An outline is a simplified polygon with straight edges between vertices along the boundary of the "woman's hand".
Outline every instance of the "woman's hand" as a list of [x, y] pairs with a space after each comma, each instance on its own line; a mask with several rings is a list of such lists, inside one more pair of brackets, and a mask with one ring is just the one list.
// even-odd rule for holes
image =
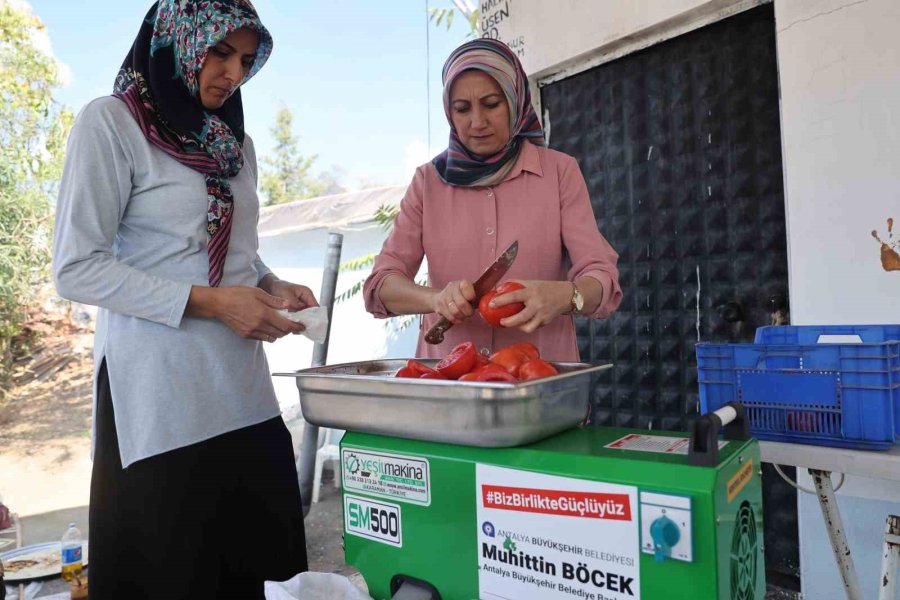
[[297, 311], [312, 307], [320, 306], [313, 293], [308, 287], [301, 285], [292, 283], [275, 278], [273, 275], [267, 275], [260, 283], [260, 287], [271, 295], [286, 300], [288, 304], [286, 307], [289, 311]]
[[272, 342], [290, 333], [298, 333], [304, 329], [303, 325], [292, 321], [279, 314], [277, 310], [289, 308], [288, 300], [271, 295], [259, 288], [240, 286], [213, 288], [202, 286], [193, 286], [190, 295], [186, 311], [187, 316], [217, 318], [243, 338]]
[[432, 297], [432, 312], [436, 312], [453, 323], [458, 323], [467, 319], [473, 315], [475, 311], [471, 304], [475, 297], [475, 291], [472, 282], [465, 280], [457, 280], [449, 283]]
[[501, 320], [501, 326], [509, 328], [517, 328], [526, 333], [531, 333], [539, 328], [552, 322], [556, 317], [570, 312], [573, 293], [573, 284], [567, 281], [515, 280], [525, 286], [525, 289], [517, 290], [494, 298], [490, 303], [490, 307], [497, 307], [516, 302], [521, 302], [525, 304], [525, 308], [516, 314]]

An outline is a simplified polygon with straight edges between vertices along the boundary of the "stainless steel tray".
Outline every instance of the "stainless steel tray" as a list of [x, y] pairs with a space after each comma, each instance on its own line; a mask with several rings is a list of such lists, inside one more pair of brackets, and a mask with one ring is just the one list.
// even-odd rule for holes
[[[583, 420], [588, 410], [592, 374], [612, 366], [553, 362], [561, 374], [551, 377], [519, 383], [471, 382], [394, 378], [395, 372], [406, 364], [405, 358], [330, 365], [274, 375], [295, 377], [304, 418], [310, 423], [326, 427], [398, 437], [484, 447], [505, 447], [522, 445], [542, 439], [575, 426]], [[434, 365], [437, 360], [421, 360], [425, 364]]]

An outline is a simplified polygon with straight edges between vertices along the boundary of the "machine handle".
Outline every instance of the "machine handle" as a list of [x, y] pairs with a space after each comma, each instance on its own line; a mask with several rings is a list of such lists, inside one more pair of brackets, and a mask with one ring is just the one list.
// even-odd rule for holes
[[742, 404], [735, 402], [730, 402], [715, 411], [702, 416], [695, 421], [689, 447], [688, 458], [688, 464], [696, 466], [717, 466], [719, 461], [718, 435], [724, 426], [725, 440], [745, 440], [750, 439], [749, 423]]

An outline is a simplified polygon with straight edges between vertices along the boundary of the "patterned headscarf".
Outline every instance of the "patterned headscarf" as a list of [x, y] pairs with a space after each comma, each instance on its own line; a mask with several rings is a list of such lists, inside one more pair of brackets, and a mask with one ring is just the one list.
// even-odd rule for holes
[[[514, 52], [500, 41], [485, 38], [467, 42], [456, 49], [447, 60], [443, 68], [443, 101], [445, 113], [451, 129], [448, 149], [434, 158], [432, 163], [443, 181], [454, 186], [484, 186], [495, 185], [503, 180], [512, 168], [521, 148], [522, 141], [526, 139], [538, 145], [545, 145], [542, 129], [531, 103], [531, 98], [526, 73]], [[480, 70], [494, 78], [502, 89], [509, 107], [510, 141], [500, 150], [491, 156], [483, 156], [472, 153], [462, 143], [453, 126], [450, 109], [450, 96], [452, 84], [458, 76], [468, 70]]]
[[272, 50], [272, 39], [249, 0], [159, 0], [150, 9], [116, 79], [113, 95], [124, 101], [148, 140], [179, 162], [205, 175], [208, 203], [206, 226], [209, 262], [208, 281], [213, 288], [221, 283], [231, 230], [233, 210], [233, 197], [228, 179], [237, 175], [243, 166], [242, 146], [244, 141], [243, 114], [240, 91], [236, 90], [219, 109], [206, 110], [200, 101], [199, 74], [208, 52], [231, 32], [241, 28], [256, 30], [259, 38], [255, 61], [242, 85], [263, 66]]

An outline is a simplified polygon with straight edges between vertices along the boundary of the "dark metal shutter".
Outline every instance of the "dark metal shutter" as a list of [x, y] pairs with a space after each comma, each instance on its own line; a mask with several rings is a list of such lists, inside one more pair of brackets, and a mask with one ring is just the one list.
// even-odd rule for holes
[[[624, 298], [620, 311], [604, 321], [581, 319], [576, 324], [582, 360], [616, 363], [614, 369], [602, 374], [593, 391], [593, 419], [595, 424], [685, 431], [699, 406], [694, 343], [702, 341], [751, 341], [756, 327], [769, 324], [768, 299], [775, 294], [787, 294], [787, 261], [774, 18], [773, 5], [765, 5], [544, 87], [541, 100], [550, 125], [552, 147], [576, 157], [586, 178], [599, 227], [620, 254], [619, 269]], [[766, 554], [772, 568], [794, 574], [798, 564], [794, 491], [766, 476]]]

